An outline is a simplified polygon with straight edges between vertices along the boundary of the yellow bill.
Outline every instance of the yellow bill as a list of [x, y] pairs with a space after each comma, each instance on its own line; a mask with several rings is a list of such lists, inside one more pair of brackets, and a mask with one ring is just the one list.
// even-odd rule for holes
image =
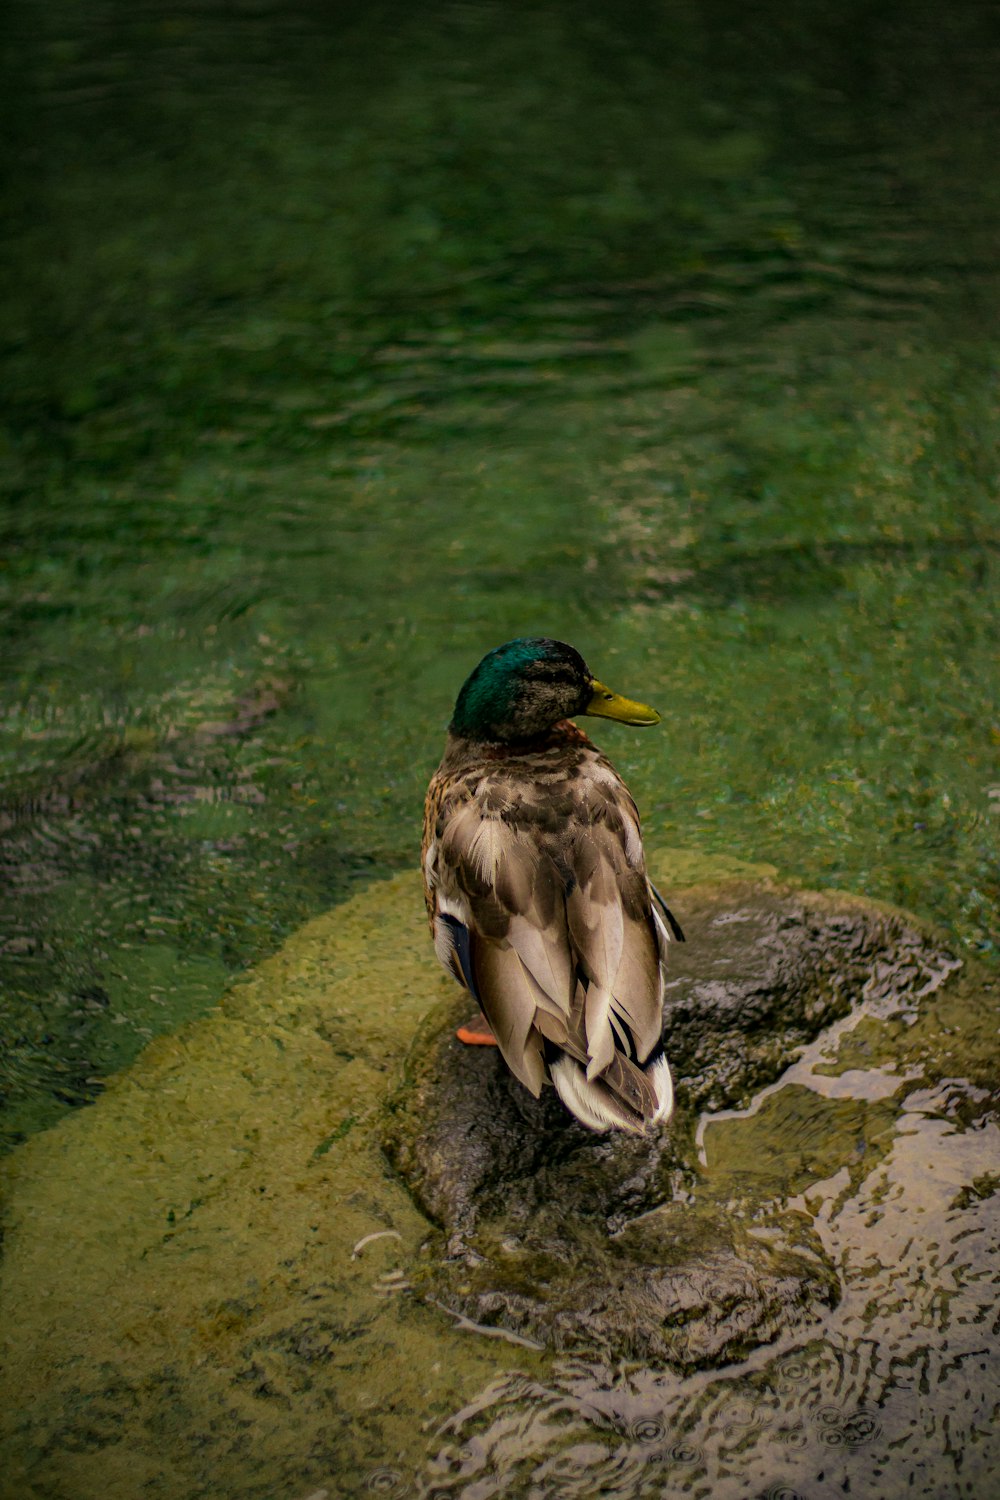
[[613, 692], [602, 683], [594, 679], [591, 684], [593, 694], [583, 713], [588, 716], [603, 717], [635, 726], [650, 726], [659, 722], [660, 716], [657, 711], [646, 705], [626, 698]]

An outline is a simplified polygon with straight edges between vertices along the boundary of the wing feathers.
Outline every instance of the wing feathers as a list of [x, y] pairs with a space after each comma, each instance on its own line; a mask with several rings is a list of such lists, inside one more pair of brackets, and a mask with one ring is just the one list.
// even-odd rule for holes
[[586, 1072], [589, 1081], [602, 1072], [611, 1064], [615, 1054], [614, 1034], [610, 1021], [611, 991], [603, 986], [594, 983], [588, 989], [585, 1010], [586, 1036], [589, 1059]]
[[535, 1026], [537, 988], [512, 946], [487, 941], [473, 943], [473, 962], [480, 1002], [492, 1026], [505, 1061], [517, 1078], [537, 1097], [545, 1080], [541, 1038]]
[[424, 842], [424, 873], [437, 950], [442, 963], [474, 993], [491, 1023], [509, 1070], [537, 1097], [545, 1077], [545, 1045], [556, 1049], [564, 1062], [552, 1063], [552, 1077], [572, 1111], [595, 1129], [612, 1124], [634, 1130], [669, 1113], [669, 1071], [659, 1051], [666, 950], [671, 935], [653, 901], [657, 901], [676, 936], [679, 930], [646, 876], [635, 804], [611, 766], [587, 741], [571, 747], [572, 766], [560, 747], [560, 775], [542, 752], [504, 760], [480, 761], [446, 773], [447, 757], [428, 794]]
[[509, 940], [517, 951], [522, 961], [557, 1014], [568, 1015], [575, 986], [574, 965], [566, 931], [565, 910], [561, 909], [558, 917], [544, 927], [537, 925], [524, 916], [512, 916], [508, 930]]

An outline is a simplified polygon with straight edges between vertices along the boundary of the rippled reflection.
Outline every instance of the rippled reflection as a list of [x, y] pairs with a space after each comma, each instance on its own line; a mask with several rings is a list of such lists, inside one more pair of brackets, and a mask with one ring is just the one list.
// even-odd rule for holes
[[508, 1492], [545, 1496], [701, 1494], [816, 1499], [849, 1493], [895, 1496], [983, 1493], [993, 1452], [1000, 1363], [993, 1326], [1000, 1281], [1000, 1222], [996, 1210], [996, 1178], [983, 1179], [984, 1162], [1000, 1160], [1000, 1131], [992, 1119], [964, 1128], [952, 1118], [961, 1089], [918, 1090], [905, 1098], [894, 1142], [883, 1162], [852, 1192], [846, 1168], [790, 1204], [809, 1213], [843, 1278], [843, 1300], [810, 1340], [762, 1351], [733, 1372], [680, 1379], [642, 1369], [610, 1369], [580, 1361], [562, 1362], [551, 1382], [532, 1383], [517, 1377], [501, 1380], [451, 1420], [422, 1480], [422, 1493], [481, 1498]]

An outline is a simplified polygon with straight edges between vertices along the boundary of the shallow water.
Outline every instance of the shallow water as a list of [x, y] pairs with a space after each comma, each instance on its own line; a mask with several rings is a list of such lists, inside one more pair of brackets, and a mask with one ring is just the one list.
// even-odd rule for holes
[[[503, 1493], [513, 1481], [534, 1495], [643, 1494], [767, 1495], [779, 1500], [853, 1493], [882, 1496], [983, 1494], [996, 1456], [998, 1359], [996, 1313], [1000, 1227], [995, 1200], [996, 1176], [975, 1178], [1000, 1148], [995, 1119], [966, 1130], [955, 1125], [958, 1086], [908, 1091], [895, 1079], [897, 1106], [882, 1116], [882, 1160], [858, 1181], [847, 1164], [818, 1181], [813, 1145], [818, 1138], [828, 1153], [844, 1149], [836, 1126], [812, 1100], [786, 1100], [781, 1124], [764, 1135], [770, 1149], [761, 1176], [799, 1175], [801, 1193], [786, 1202], [814, 1222], [843, 1279], [843, 1300], [811, 1339], [788, 1338], [722, 1375], [672, 1376], [640, 1369], [606, 1369], [579, 1361], [562, 1363], [549, 1383], [503, 1378], [450, 1421], [445, 1445], [430, 1463], [437, 1484], [477, 1497]], [[708, 1150], [709, 1181], [733, 1162], [744, 1192], [762, 1158], [760, 1137], [742, 1141], [731, 1127], [715, 1161]], [[882, 1070], [855, 1073], [842, 1097], [865, 1100], [884, 1094], [887, 1081]], [[869, 1111], [855, 1110], [855, 1130]]]
[[[210, 1010], [231, 979], [350, 892], [415, 861], [422, 793], [458, 683], [485, 649], [516, 633], [570, 638], [603, 678], [665, 712], [657, 732], [603, 738], [636, 793], [651, 843], [771, 862], [788, 875], [898, 901], [941, 926], [960, 957], [996, 954], [997, 683], [995, 36], [981, 7], [760, 6], [600, 5], [273, 6], [21, 4], [13, 5], [2, 67], [15, 143], [4, 208], [1, 629], [3, 1129], [14, 1145], [98, 1096], [150, 1039]], [[845, 1310], [804, 1384], [849, 1411], [874, 1400], [887, 1445], [902, 1432], [886, 1414], [903, 1377], [823, 1374], [896, 1336]], [[990, 1137], [969, 1127], [937, 1143], [970, 1183], [992, 1170]], [[873, 1179], [829, 1216], [838, 1245], [864, 1244]], [[946, 1333], [933, 1319], [899, 1359], [938, 1374]], [[910, 1445], [937, 1456], [959, 1446], [936, 1406]], [[900, 1139], [878, 1171], [910, 1202], [913, 1164]], [[694, 1395], [663, 1395], [675, 1443]], [[701, 1469], [681, 1466], [652, 1482], [697, 1492]], [[770, 1451], [778, 1417], [756, 1424], [747, 1454]], [[763, 1105], [755, 1124], [768, 1142], [787, 1125]], [[793, 1174], [779, 1191], [821, 1193], [810, 1177]], [[706, 1146], [748, 1121], [706, 1126]], [[917, 1248], [906, 1286], [934, 1263]], [[579, 1453], [546, 1484], [569, 1486]]]

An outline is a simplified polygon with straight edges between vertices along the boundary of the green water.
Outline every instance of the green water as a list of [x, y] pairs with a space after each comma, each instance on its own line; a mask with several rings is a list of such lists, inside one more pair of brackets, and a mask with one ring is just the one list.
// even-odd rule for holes
[[665, 712], [655, 735], [616, 734], [612, 750], [636, 790], [650, 840], [769, 861], [817, 886], [832, 883], [899, 901], [944, 925], [961, 948], [992, 951], [996, 894], [996, 177], [990, 109], [998, 54], [986, 9], [933, 7], [665, 5], [370, 5], [13, 5], [3, 66], [15, 137], [4, 214], [2, 544], [5, 1132], [14, 1141], [89, 1097], [151, 1037], [215, 1002], [227, 978], [360, 882], [414, 862], [423, 789], [458, 685], [483, 651], [515, 633], [568, 637], [603, 678]]

